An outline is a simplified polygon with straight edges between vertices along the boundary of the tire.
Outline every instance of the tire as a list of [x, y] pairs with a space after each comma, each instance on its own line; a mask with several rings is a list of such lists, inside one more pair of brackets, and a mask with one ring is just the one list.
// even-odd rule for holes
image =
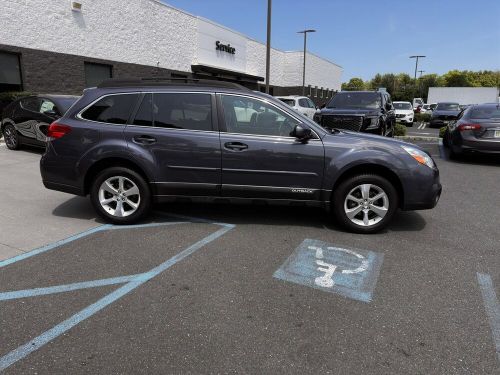
[[20, 148], [20, 144], [16, 129], [15, 128], [12, 124], [8, 124], [4, 127], [3, 131], [4, 139], [5, 142], [7, 147], [11, 150], [17, 150]]
[[[333, 194], [332, 205], [332, 212], [337, 222], [343, 227], [351, 232], [366, 234], [376, 233], [387, 227], [396, 211], [398, 207], [399, 198], [396, 188], [385, 178], [378, 175], [368, 174], [361, 174], [349, 178], [341, 183], [335, 190]], [[363, 191], [363, 186], [370, 185], [368, 192], [368, 199], [364, 199]], [[370, 204], [370, 199], [380, 195], [381, 193], [386, 194]], [[372, 208], [376, 208], [378, 212], [386, 211], [382, 216], [376, 213]], [[356, 199], [356, 202], [348, 198], [348, 195]], [[347, 210], [351, 210], [351, 219], [348, 215]]]
[[111, 167], [100, 172], [93, 180], [90, 191], [90, 199], [97, 213], [107, 221], [116, 224], [130, 224], [138, 221], [146, 216], [149, 212], [151, 205], [151, 193], [148, 185], [142, 176], [136, 172], [127, 168], [121, 167]]
[[446, 148], [450, 148], [450, 136], [449, 131], [447, 128], [445, 132], [443, 135], [443, 146]]

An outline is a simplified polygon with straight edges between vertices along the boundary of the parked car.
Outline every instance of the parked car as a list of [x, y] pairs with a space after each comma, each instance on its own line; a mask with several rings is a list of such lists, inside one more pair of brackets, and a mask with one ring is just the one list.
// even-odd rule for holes
[[22, 98], [11, 103], [2, 111], [1, 122], [1, 128], [7, 147], [12, 150], [17, 149], [23, 145], [28, 145], [41, 147], [45, 147], [47, 139], [47, 130], [50, 123], [62, 116], [79, 97], [78, 96], [58, 95], [36, 95]]
[[425, 113], [432, 113], [432, 111], [436, 108], [437, 104], [425, 104], [422, 106], [422, 110], [423, 109]]
[[300, 113], [308, 117], [313, 118], [317, 110], [317, 108], [311, 99], [307, 97], [303, 96], [277, 96], [276, 98], [287, 104], [294, 109]]
[[451, 121], [455, 121], [460, 111], [459, 103], [451, 102], [440, 102], [432, 113], [430, 120], [429, 127], [438, 127], [440, 128], [447, 125]]
[[417, 110], [418, 107], [422, 107], [424, 104], [424, 102], [422, 98], [413, 98], [412, 105], [414, 110]]
[[414, 117], [414, 113], [412, 105], [413, 104], [409, 102], [399, 101], [394, 101], [393, 104], [395, 111], [396, 121], [399, 122], [403, 123], [408, 126], [412, 126], [413, 125]]
[[[343, 226], [354, 232], [373, 233], [386, 227], [398, 208], [409, 210], [434, 208], [441, 194], [438, 170], [431, 156], [417, 146], [391, 139], [365, 134], [324, 129], [275, 98], [231, 83], [215, 81], [196, 81], [184, 84], [167, 80], [153, 82], [140, 80], [136, 82], [111, 80], [85, 92], [82, 98], [61, 118], [48, 127], [49, 142], [40, 162], [42, 181], [47, 188], [84, 196], [90, 193], [90, 199], [97, 212], [109, 222], [120, 224], [132, 223], [144, 217], [155, 203], [189, 199], [195, 201], [263, 202], [282, 204], [299, 204], [329, 208]], [[239, 120], [235, 112], [243, 104], [256, 110], [257, 115], [248, 121]]]
[[483, 104], [481, 105], [469, 106], [460, 113], [457, 120], [448, 124], [443, 139], [443, 144], [450, 149], [450, 155], [454, 157], [462, 154], [475, 152], [490, 153], [496, 153], [500, 154], [500, 106], [497, 104]]
[[382, 91], [342, 91], [333, 96], [324, 109], [315, 114], [314, 120], [324, 128], [333, 129], [340, 129], [358, 132], [364, 132], [376, 134], [384, 136], [394, 136], [394, 130], [396, 119], [394, 108], [389, 93]]

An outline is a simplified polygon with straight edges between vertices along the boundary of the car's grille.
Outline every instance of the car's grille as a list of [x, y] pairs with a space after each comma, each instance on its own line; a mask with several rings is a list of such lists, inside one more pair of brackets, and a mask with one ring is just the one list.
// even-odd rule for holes
[[336, 115], [323, 115], [321, 125], [327, 128], [335, 128], [354, 131], [359, 132], [362, 126], [363, 120], [363, 116]]
[[405, 114], [396, 114], [396, 118], [404, 118], [405, 116]]

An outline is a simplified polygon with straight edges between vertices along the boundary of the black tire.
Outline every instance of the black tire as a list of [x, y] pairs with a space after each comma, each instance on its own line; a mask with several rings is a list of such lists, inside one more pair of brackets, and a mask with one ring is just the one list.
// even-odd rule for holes
[[3, 132], [4, 140], [6, 144], [7, 147], [11, 150], [17, 150], [20, 148], [20, 144], [16, 129], [15, 128], [12, 124], [8, 124], [4, 127]]
[[[398, 208], [398, 204], [399, 200], [397, 191], [393, 184], [385, 178], [378, 175], [370, 174], [361, 174], [349, 178], [341, 182], [339, 186], [334, 190], [332, 201], [332, 213], [337, 222], [348, 231], [357, 233], [368, 234], [375, 233], [380, 231], [387, 227]], [[347, 197], [351, 190], [362, 184], [369, 184], [374, 185], [382, 190], [386, 194], [388, 201], [388, 207], [385, 216], [378, 222], [368, 226], [358, 225], [349, 219], [344, 209], [344, 205]], [[361, 212], [362, 216], [365, 214]]]
[[[149, 213], [151, 205], [151, 194], [149, 186], [141, 175], [130, 169], [122, 167], [111, 167], [100, 172], [93, 180], [90, 191], [90, 199], [95, 209], [99, 215], [107, 221], [116, 224], [132, 224], [142, 219]], [[114, 177], [118, 178], [123, 177], [134, 183], [137, 187], [139, 191], [139, 200], [135, 194], [133, 199], [138, 201], [138, 206], [135, 211], [127, 216], [123, 216], [119, 217], [111, 214], [101, 205], [99, 198], [99, 192], [102, 184], [107, 180]], [[132, 208], [126, 202], [122, 205]]]
[[443, 136], [443, 146], [446, 148], [450, 148], [450, 136], [448, 128], [447, 128], [444, 133]]

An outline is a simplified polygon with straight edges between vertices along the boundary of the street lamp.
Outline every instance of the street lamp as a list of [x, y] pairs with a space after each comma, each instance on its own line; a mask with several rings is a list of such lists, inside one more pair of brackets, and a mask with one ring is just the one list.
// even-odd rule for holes
[[305, 83], [306, 55], [306, 49], [307, 37], [307, 33], [312, 33], [317, 31], [313, 29], [306, 29], [308, 30], [304, 30], [297, 32], [304, 34], [304, 46], [303, 65], [303, 73], [302, 92], [303, 97], [305, 94]]
[[266, 56], [266, 85], [265, 90], [267, 94], [269, 94], [269, 90], [270, 68], [270, 55], [271, 33], [271, 18], [272, 0], [268, 0], [267, 19], [267, 35]]
[[416, 77], [417, 73], [418, 65], [419, 58], [424, 58], [427, 56], [421, 55], [413, 55], [408, 58], [415, 58], [416, 60], [415, 70], [414, 79], [414, 97], [416, 93], [416, 86], [417, 82]]

